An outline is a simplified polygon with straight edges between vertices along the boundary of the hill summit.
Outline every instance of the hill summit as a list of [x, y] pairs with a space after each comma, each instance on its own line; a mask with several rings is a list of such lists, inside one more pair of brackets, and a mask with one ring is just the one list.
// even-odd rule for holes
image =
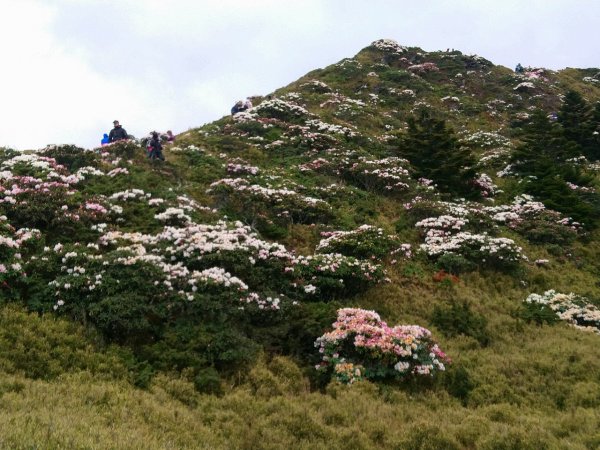
[[2, 444], [8, 447], [145, 448], [593, 448], [599, 445], [600, 364], [594, 354], [600, 337], [599, 231], [600, 209], [600, 69], [551, 70], [521, 66], [515, 71], [455, 50], [428, 52], [382, 38], [352, 57], [313, 72], [269, 95], [253, 97], [253, 107], [179, 135], [163, 149], [167, 161], [149, 160], [143, 141], [120, 141], [91, 151], [63, 144], [25, 153], [0, 149], [0, 387]]

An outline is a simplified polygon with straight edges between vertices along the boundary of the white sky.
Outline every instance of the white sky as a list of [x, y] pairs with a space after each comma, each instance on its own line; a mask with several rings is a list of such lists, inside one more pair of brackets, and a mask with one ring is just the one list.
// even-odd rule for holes
[[234, 102], [247, 96], [265, 94], [290, 83], [311, 70], [351, 57], [378, 38], [392, 38], [404, 45], [417, 46], [429, 51], [450, 48], [480, 55], [492, 61], [512, 68], [518, 63], [549, 68], [600, 67], [600, 0], [587, 0], [244, 0], [0, 0], [0, 132], [0, 145], [21, 149], [37, 148], [53, 143], [70, 143], [93, 148], [117, 118], [130, 134], [141, 136], [154, 129], [178, 133], [226, 115]]

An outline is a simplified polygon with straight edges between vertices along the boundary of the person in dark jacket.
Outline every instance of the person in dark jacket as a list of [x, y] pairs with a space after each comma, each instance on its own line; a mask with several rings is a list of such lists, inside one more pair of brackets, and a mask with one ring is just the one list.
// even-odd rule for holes
[[148, 157], [153, 160], [155, 159], [159, 159], [163, 162], [165, 159], [162, 153], [162, 145], [160, 141], [160, 137], [158, 132], [155, 131], [151, 133], [152, 137], [149, 143], [148, 142], [149, 152]]
[[231, 112], [231, 114], [232, 116], [240, 112], [245, 111], [245, 109], [241, 100], [240, 100], [232, 107]]
[[116, 120], [112, 123], [114, 124], [114, 128], [110, 131], [109, 136], [109, 142], [111, 143], [120, 140], [124, 140], [128, 139], [128, 135], [126, 131], [119, 123], [120, 122]]

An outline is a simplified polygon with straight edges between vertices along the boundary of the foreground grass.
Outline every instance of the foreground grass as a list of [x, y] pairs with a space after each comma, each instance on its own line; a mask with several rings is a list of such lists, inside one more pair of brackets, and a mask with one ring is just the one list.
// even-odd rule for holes
[[0, 383], [4, 392], [0, 398], [0, 448], [23, 449], [42, 448], [203, 449], [266, 449], [289, 448], [310, 449], [377, 448], [428, 449], [481, 448], [488, 449], [573, 449], [597, 448], [600, 443], [600, 416], [597, 407], [573, 406], [559, 412], [523, 404], [498, 403], [472, 408], [464, 407], [447, 395], [431, 392], [413, 396], [396, 389], [382, 390], [367, 382], [348, 387], [331, 385], [325, 394], [304, 392], [275, 392], [274, 385], [291, 387], [280, 375], [274, 375], [276, 383], [237, 388], [220, 398], [196, 394], [184, 381], [162, 377], [147, 391], [139, 390], [124, 382], [108, 382], [96, 379], [88, 373], [77, 373], [49, 382], [2, 375]]

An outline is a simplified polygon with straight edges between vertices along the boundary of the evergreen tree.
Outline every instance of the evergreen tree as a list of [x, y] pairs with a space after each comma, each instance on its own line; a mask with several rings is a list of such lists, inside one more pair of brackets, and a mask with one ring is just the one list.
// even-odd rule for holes
[[597, 102], [594, 107], [590, 116], [588, 123], [588, 128], [591, 134], [589, 146], [586, 150], [586, 155], [590, 160], [595, 161], [600, 160], [600, 102]]
[[522, 143], [514, 152], [511, 160], [514, 169], [519, 175], [527, 177], [527, 182], [523, 184], [524, 192], [533, 195], [547, 207], [561, 212], [581, 222], [592, 226], [600, 214], [600, 210], [596, 205], [595, 199], [598, 195], [575, 190], [568, 183], [581, 187], [585, 187], [590, 184], [592, 178], [582, 173], [578, 167], [567, 160], [579, 155], [581, 148], [577, 143], [566, 138], [563, 126], [550, 122], [543, 111], [536, 111], [529, 122], [521, 129], [521, 139]]
[[458, 144], [458, 140], [452, 129], [447, 127], [444, 120], [435, 119], [426, 111], [422, 111], [417, 118], [413, 117], [408, 119], [408, 131], [401, 141], [400, 148], [401, 154], [409, 160], [414, 168], [416, 177], [432, 179], [440, 190], [450, 194], [471, 197], [477, 196], [478, 192], [473, 183], [476, 173], [474, 168], [476, 161], [468, 148], [462, 147]]
[[578, 92], [571, 90], [565, 94], [564, 102], [558, 114], [558, 123], [562, 126], [563, 134], [566, 139], [579, 145], [581, 151], [588, 159], [595, 160], [599, 159], [600, 155], [598, 144], [595, 133], [600, 122], [600, 110], [598, 106], [593, 110]]
[[566, 139], [576, 142], [582, 146], [589, 134], [588, 125], [588, 121], [591, 112], [589, 106], [583, 97], [577, 91], [569, 90], [565, 95], [563, 104], [558, 114], [558, 122], [563, 128], [564, 135]]
[[566, 139], [561, 127], [552, 123], [543, 111], [537, 110], [532, 116], [530, 121], [524, 125], [521, 131], [521, 138], [522, 144], [516, 148], [511, 161], [515, 170], [523, 176], [539, 176], [546, 173], [558, 174], [565, 167], [567, 159], [578, 156], [580, 148], [575, 143]]

